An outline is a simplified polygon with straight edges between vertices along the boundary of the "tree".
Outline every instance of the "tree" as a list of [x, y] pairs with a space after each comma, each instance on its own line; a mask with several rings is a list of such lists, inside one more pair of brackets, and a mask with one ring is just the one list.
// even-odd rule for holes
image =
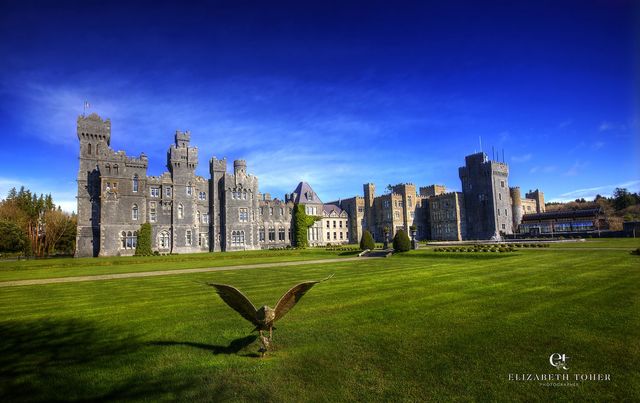
[[404, 230], [400, 229], [396, 233], [393, 239], [393, 247], [396, 252], [405, 252], [411, 250], [411, 242], [407, 234]]
[[308, 245], [308, 228], [312, 226], [315, 222], [321, 219], [321, 217], [307, 215], [305, 211], [305, 206], [301, 204], [297, 204], [294, 208], [294, 230], [295, 228], [294, 236], [295, 246], [301, 248], [306, 248]]
[[375, 243], [373, 238], [371, 234], [368, 230], [365, 230], [361, 238], [360, 243], [360, 248], [361, 250], [365, 250], [367, 249], [371, 250], [375, 249]]
[[635, 195], [631, 193], [625, 188], [616, 188], [613, 195], [613, 203], [616, 210], [622, 210], [628, 207], [636, 204], [636, 199]]
[[22, 230], [19, 226], [12, 222], [6, 221], [0, 221], [0, 252], [16, 252], [24, 250], [25, 245], [26, 241], [24, 234]]
[[135, 253], [136, 256], [147, 256], [152, 255], [151, 242], [151, 227], [150, 223], [144, 223], [138, 232], [136, 248]]

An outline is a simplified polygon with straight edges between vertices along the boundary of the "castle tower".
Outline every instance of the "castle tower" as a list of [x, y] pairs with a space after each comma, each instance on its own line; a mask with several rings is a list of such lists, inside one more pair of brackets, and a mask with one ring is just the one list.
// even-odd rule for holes
[[501, 233], [512, 234], [512, 215], [508, 182], [509, 169], [505, 163], [490, 161], [485, 153], [481, 152], [465, 157], [465, 166], [459, 168], [459, 176], [461, 180], [465, 203], [467, 222], [467, 239], [490, 239], [497, 236]]
[[536, 202], [536, 213], [541, 213], [546, 211], [544, 197], [544, 193], [542, 192], [537, 189], [534, 191], [529, 191], [525, 196], [529, 199], [534, 199]]
[[238, 176], [239, 175], [245, 175], [246, 177], [247, 171], [247, 165], [245, 160], [235, 160], [234, 163], [234, 175]]
[[374, 211], [373, 206], [375, 195], [375, 185], [372, 183], [368, 183], [363, 185], [365, 203], [364, 204], [364, 208], [365, 210], [364, 215], [365, 223], [363, 223], [363, 230], [368, 230], [373, 236], [375, 233], [374, 224]]
[[100, 211], [101, 207], [100, 198], [101, 192], [100, 163], [105, 157], [110, 143], [111, 133], [111, 123], [109, 119], [104, 120], [94, 113], [88, 116], [79, 116], [77, 120], [77, 134], [79, 141], [79, 168], [77, 178], [78, 189], [77, 194], [77, 232], [75, 257], [81, 257], [98, 256], [100, 249]]
[[218, 160], [214, 156], [210, 161], [210, 173], [211, 177], [209, 195], [210, 193], [210, 211], [211, 223], [210, 246], [210, 250], [215, 252], [224, 250], [223, 248], [226, 237], [225, 226], [225, 209], [226, 205], [225, 190], [225, 176], [227, 168], [227, 159]]
[[522, 204], [521, 192], [519, 187], [510, 187], [510, 192], [512, 207], [512, 218], [513, 232], [516, 232], [518, 227], [521, 223], [524, 212]]

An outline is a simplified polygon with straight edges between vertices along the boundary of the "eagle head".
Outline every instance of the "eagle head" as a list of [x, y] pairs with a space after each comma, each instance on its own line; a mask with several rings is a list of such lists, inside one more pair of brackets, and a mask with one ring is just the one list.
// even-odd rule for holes
[[275, 312], [271, 307], [265, 305], [263, 306], [257, 310], [257, 319], [261, 322], [266, 324], [267, 323], [273, 322], [275, 318]]

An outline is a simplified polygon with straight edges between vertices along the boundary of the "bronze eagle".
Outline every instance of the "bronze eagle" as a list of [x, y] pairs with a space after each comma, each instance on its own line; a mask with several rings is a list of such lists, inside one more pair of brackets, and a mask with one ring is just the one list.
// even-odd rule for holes
[[[233, 286], [223, 284], [207, 283], [207, 285], [214, 287], [217, 293], [226, 304], [237, 312], [244, 318], [256, 326], [253, 331], [259, 330], [262, 347], [260, 351], [263, 355], [267, 351], [272, 339], [274, 323], [281, 318], [315, 285], [331, 278], [334, 274], [322, 280], [304, 282], [296, 285], [286, 292], [278, 301], [274, 309], [266, 305], [258, 309], [250, 301], [243, 293]], [[269, 331], [269, 336], [268, 338], [263, 335], [263, 331]]]

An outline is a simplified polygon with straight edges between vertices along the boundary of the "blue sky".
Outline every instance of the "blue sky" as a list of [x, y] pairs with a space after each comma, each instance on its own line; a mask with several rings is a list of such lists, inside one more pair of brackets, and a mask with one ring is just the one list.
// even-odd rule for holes
[[310, 182], [323, 201], [362, 194], [362, 183], [374, 182], [382, 193], [386, 185], [409, 181], [418, 185], [443, 184], [452, 190], [461, 189], [456, 169], [464, 163], [464, 156], [480, 149], [479, 138], [486, 153], [494, 147], [511, 167], [510, 185], [544, 190], [548, 200], [565, 200], [611, 193], [617, 185], [640, 191], [639, 51], [637, 1], [419, 1], [190, 2], [188, 7], [177, 2], [17, 1], [0, 1], [0, 114], [0, 195], [5, 196], [10, 187], [24, 184], [36, 192], [50, 193], [66, 210], [75, 210], [78, 145], [74, 127], [86, 98], [92, 105], [90, 111], [112, 119], [112, 147], [135, 157], [144, 151], [150, 158], [149, 174], [156, 175], [165, 170], [166, 152], [176, 129], [192, 131], [192, 143], [200, 148], [199, 175], [207, 176], [210, 156], [247, 159], [249, 171], [259, 176], [261, 191], [280, 197], [302, 180]]

